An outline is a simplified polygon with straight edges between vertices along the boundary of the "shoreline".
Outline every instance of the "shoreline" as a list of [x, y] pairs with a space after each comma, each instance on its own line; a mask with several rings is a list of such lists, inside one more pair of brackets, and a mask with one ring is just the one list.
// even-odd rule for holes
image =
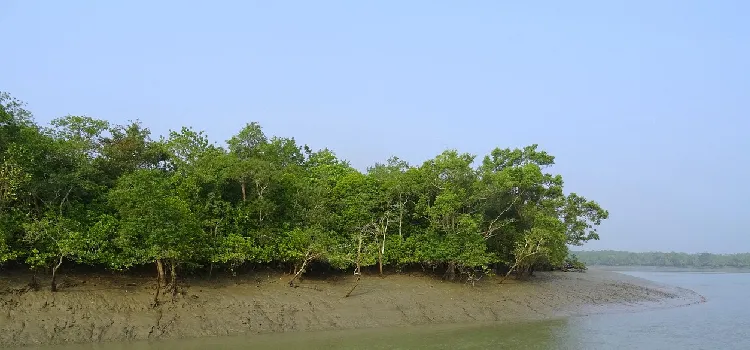
[[706, 297], [690, 289], [659, 283], [643, 278], [633, 276], [623, 273], [630, 271], [639, 271], [634, 269], [628, 270], [613, 270], [596, 267], [590, 269], [613, 277], [624, 283], [636, 285], [648, 289], [647, 294], [654, 293], [664, 296], [659, 299], [653, 300], [645, 300], [634, 303], [613, 303], [602, 305], [593, 305], [585, 306], [569, 316], [574, 317], [585, 317], [590, 315], [607, 314], [633, 313], [663, 309], [668, 309], [689, 306], [707, 302]]
[[349, 298], [343, 297], [355, 282], [352, 276], [333, 275], [327, 278], [305, 278], [296, 289], [288, 286], [289, 275], [276, 272], [261, 272], [235, 277], [222, 277], [217, 280], [187, 279], [182, 294], [173, 302], [165, 295], [159, 308], [151, 308], [156, 283], [151, 278], [105, 275], [72, 275], [61, 278], [64, 286], [57, 294], [44, 290], [23, 293], [18, 291], [26, 280], [22, 276], [0, 277], [0, 346], [28, 346], [79, 343], [113, 342], [307, 331], [323, 331], [449, 324], [514, 323], [611, 312], [631, 312], [657, 308], [685, 306], [706, 301], [703, 297], [690, 290], [669, 286], [615, 272], [592, 269], [586, 272], [539, 272], [526, 281], [507, 280], [501, 285], [498, 277], [485, 277], [474, 287], [458, 282], [447, 282], [427, 274], [392, 274], [382, 277], [366, 275]]

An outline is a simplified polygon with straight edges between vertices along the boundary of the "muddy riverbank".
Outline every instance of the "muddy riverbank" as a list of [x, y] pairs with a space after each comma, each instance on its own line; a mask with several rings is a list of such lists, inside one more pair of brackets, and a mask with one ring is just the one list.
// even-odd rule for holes
[[508, 280], [499, 285], [499, 278], [485, 278], [475, 286], [445, 281], [430, 275], [416, 274], [395, 274], [384, 277], [365, 276], [350, 297], [344, 297], [354, 283], [353, 277], [345, 276], [303, 280], [296, 289], [287, 284], [290, 276], [274, 272], [258, 273], [236, 277], [223, 277], [209, 281], [204, 279], [187, 279], [183, 293], [173, 301], [166, 297], [160, 307], [152, 307], [155, 284], [151, 279], [128, 276], [98, 275], [71, 275], [62, 277], [61, 290], [55, 294], [47, 290], [23, 291], [29, 276], [15, 275], [0, 277], [0, 347], [27, 345], [176, 338], [279, 332], [351, 329], [451, 323], [528, 321], [604, 310], [689, 304], [700, 301], [700, 296], [688, 290], [668, 287], [613, 272], [591, 270], [585, 273], [567, 272], [543, 272], [526, 281]]

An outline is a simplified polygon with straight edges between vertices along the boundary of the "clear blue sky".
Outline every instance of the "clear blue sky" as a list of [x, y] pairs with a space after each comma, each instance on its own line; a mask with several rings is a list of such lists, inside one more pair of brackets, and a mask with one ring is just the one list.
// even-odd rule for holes
[[750, 251], [750, 137], [750, 1], [622, 0], [568, 1], [66, 1], [0, 0], [0, 31], [3, 35], [0, 59], [0, 88], [25, 101], [41, 123], [66, 114], [85, 115], [118, 122], [139, 118], [157, 134], [188, 125], [204, 131], [221, 143], [250, 121], [259, 121], [269, 135], [290, 136], [315, 148], [328, 147], [360, 169], [394, 155], [418, 164], [450, 147], [482, 156], [495, 147], [517, 147], [536, 143], [557, 157], [556, 171], [564, 175], [568, 189], [601, 202], [612, 214], [601, 229], [602, 241], [586, 246], [592, 249], [659, 250], [731, 252]]

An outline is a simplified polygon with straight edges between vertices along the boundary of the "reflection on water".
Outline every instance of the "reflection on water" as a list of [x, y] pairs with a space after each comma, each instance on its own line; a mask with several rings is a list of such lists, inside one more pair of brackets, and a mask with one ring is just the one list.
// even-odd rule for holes
[[691, 306], [621, 314], [605, 314], [509, 325], [453, 325], [343, 331], [274, 334], [119, 344], [77, 345], [38, 348], [51, 350], [94, 349], [109, 350], [130, 349], [140, 350], [155, 349], [327, 349], [526, 349], [750, 349], [750, 302], [747, 296], [750, 289], [750, 274], [732, 273], [626, 272], [631, 275], [694, 290], [708, 298], [708, 302]]

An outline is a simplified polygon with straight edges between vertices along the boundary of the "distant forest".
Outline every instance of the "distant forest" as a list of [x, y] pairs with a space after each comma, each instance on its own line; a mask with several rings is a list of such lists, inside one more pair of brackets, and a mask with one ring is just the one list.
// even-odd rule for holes
[[290, 138], [266, 135], [258, 123], [249, 122], [223, 145], [210, 141], [203, 132], [180, 126], [157, 140], [139, 121], [120, 126], [86, 116], [65, 116], [39, 126], [23, 103], [6, 93], [0, 93], [0, 263], [15, 263], [52, 274], [51, 290], [56, 290], [55, 277], [58, 270], [71, 263], [121, 270], [151, 264], [161, 284], [175, 285], [177, 272], [230, 270], [242, 265], [279, 267], [295, 271], [290, 286], [312, 263], [357, 273], [364, 267], [397, 269], [410, 264], [445, 271], [449, 280], [459, 275], [470, 279], [493, 268], [523, 274], [540, 265], [563, 266], [569, 247], [600, 238], [595, 229], [609, 214], [595, 202], [563, 190], [562, 176], [548, 172], [555, 158], [534, 145], [518, 149], [496, 148], [483, 158], [449, 149], [416, 166], [394, 157], [361, 172], [326, 148], [315, 150]]
[[732, 254], [720, 254], [702, 253], [694, 254], [671, 252], [649, 252], [637, 253], [633, 252], [605, 250], [606, 251], [579, 251], [571, 252], [582, 262], [588, 265], [617, 266], [651, 266], [674, 267], [715, 268], [750, 268], [750, 253]]

